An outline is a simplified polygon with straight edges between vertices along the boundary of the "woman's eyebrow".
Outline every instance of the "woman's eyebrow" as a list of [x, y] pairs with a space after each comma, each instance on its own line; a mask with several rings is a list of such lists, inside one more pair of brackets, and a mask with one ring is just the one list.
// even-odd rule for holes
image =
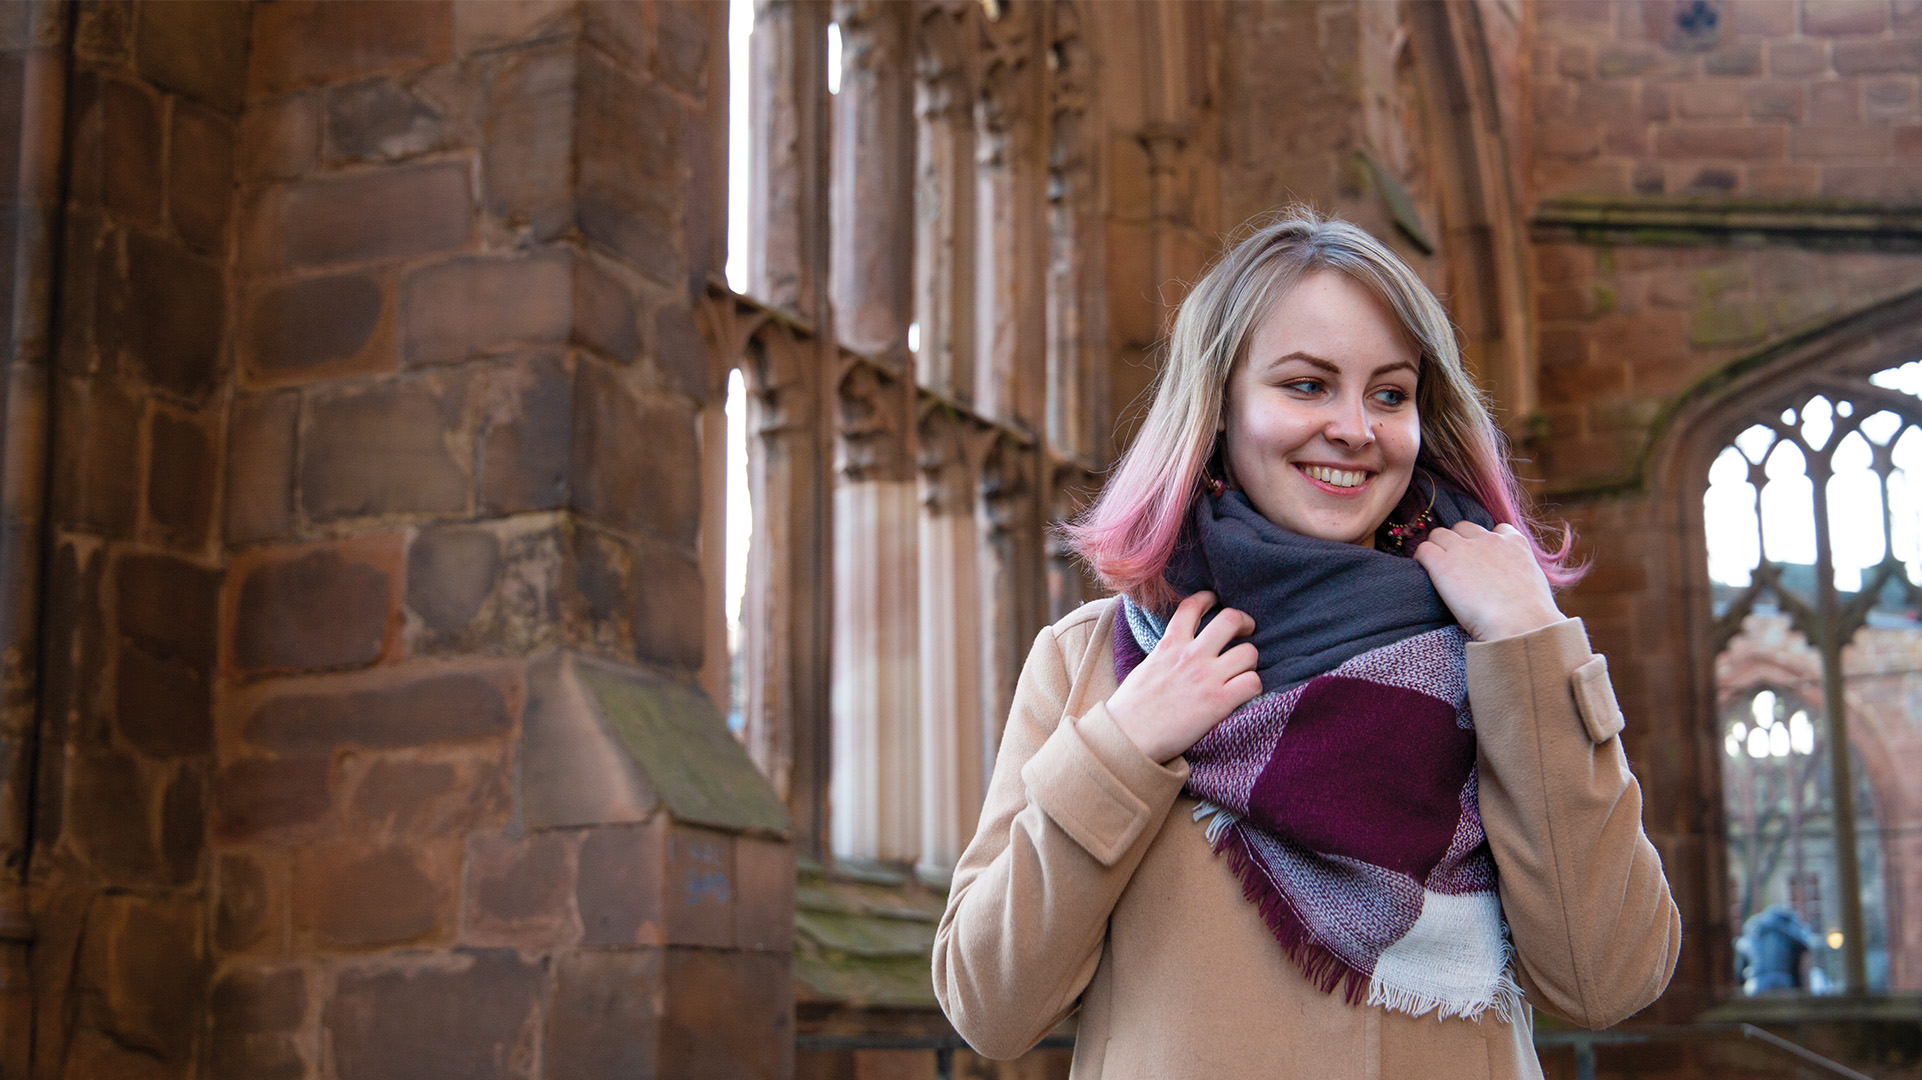
[[[1334, 374], [1341, 374], [1342, 369], [1334, 362], [1304, 351], [1297, 350], [1271, 360], [1268, 366], [1273, 367], [1289, 361], [1300, 361]], [[1378, 378], [1388, 372], [1400, 369], [1405, 369], [1418, 374], [1419, 370], [1414, 362], [1403, 360], [1399, 360], [1378, 367], [1370, 374], [1370, 379]]]

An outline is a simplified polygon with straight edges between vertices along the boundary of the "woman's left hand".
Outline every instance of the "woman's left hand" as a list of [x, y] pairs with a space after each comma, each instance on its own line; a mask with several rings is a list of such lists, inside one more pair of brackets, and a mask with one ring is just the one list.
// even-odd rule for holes
[[1523, 634], [1548, 626], [1565, 618], [1556, 606], [1549, 583], [1525, 535], [1512, 525], [1503, 523], [1491, 531], [1466, 520], [1452, 527], [1432, 530], [1412, 555], [1424, 567], [1440, 595], [1465, 631], [1480, 642]]

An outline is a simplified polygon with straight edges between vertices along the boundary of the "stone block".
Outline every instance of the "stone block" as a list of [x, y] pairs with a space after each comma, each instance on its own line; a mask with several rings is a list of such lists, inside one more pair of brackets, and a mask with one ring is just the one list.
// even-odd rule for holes
[[466, 398], [465, 378], [455, 376], [407, 378], [345, 388], [312, 397], [301, 453], [300, 500], [308, 519], [319, 521], [392, 514], [451, 513], [467, 510], [471, 485], [467, 455], [459, 452], [455, 440], [460, 437]]
[[241, 544], [288, 535], [294, 528], [294, 490], [295, 442], [300, 396], [292, 391], [273, 394], [237, 397], [232, 407], [226, 477], [225, 534], [229, 543]]
[[118, 217], [151, 227], [159, 224], [161, 209], [161, 152], [163, 135], [159, 102], [150, 91], [134, 83], [107, 78], [100, 86], [102, 117], [102, 195], [105, 208]]
[[1752, 84], [1748, 92], [1748, 112], [1751, 117], [1760, 120], [1794, 120], [1802, 117], [1805, 107], [1805, 90], [1800, 82], [1785, 80], [1771, 80]]
[[1833, 47], [1833, 63], [1837, 73], [1844, 76], [1876, 74], [1914, 74], [1922, 69], [1922, 36], [1905, 36], [1896, 38], [1861, 41], [1837, 41]]
[[269, 968], [251, 964], [230, 969], [215, 982], [210, 997], [209, 1008], [217, 1035], [222, 1032], [245, 1035], [284, 1033], [298, 1030], [305, 1021], [309, 1000], [304, 973], [296, 968]]
[[117, 728], [130, 745], [153, 757], [169, 758], [201, 754], [211, 749], [211, 697], [209, 672], [174, 661], [158, 659], [132, 643], [121, 642], [114, 673]]
[[298, 178], [311, 171], [318, 163], [322, 133], [322, 98], [316, 93], [290, 95], [253, 104], [241, 117], [238, 130], [237, 171], [242, 181], [283, 180]]
[[665, 945], [667, 938], [663, 900], [668, 823], [658, 818], [648, 824], [603, 826], [587, 830], [579, 852], [576, 903], [582, 929], [581, 944], [588, 946]]
[[382, 657], [398, 618], [394, 580], [399, 570], [396, 538], [377, 537], [236, 560], [230, 570], [235, 576], [232, 655], [236, 664], [245, 671], [302, 670], [366, 665]]
[[579, 49], [571, 44], [521, 50], [507, 58], [488, 88], [481, 146], [481, 172], [484, 204], [489, 214], [521, 232], [536, 243], [563, 236], [575, 223], [575, 177], [570, 165], [575, 151], [576, 63]]
[[635, 618], [638, 602], [633, 580], [633, 558], [626, 544], [616, 535], [579, 523], [571, 533], [572, 555], [570, 562], [569, 597], [579, 636], [573, 640], [592, 644], [600, 651], [617, 655], [635, 655]]
[[687, 618], [687, 612], [700, 610], [704, 600], [703, 580], [698, 562], [682, 554], [649, 544], [635, 548], [630, 584], [637, 601], [633, 619], [635, 653], [639, 658], [687, 671], [699, 670], [705, 655], [705, 629], [698, 620]]
[[1922, 173], [1909, 164], [1830, 164], [1824, 166], [1819, 193], [1824, 196], [1870, 201], [1886, 201], [1897, 202], [1922, 199]]
[[298, 280], [269, 287], [253, 295], [246, 308], [243, 359], [249, 373], [258, 380], [383, 372], [398, 366], [389, 319], [383, 318], [387, 309], [384, 281], [376, 274], [352, 273]]
[[1765, 160], [1781, 158], [1787, 145], [1786, 129], [1776, 125], [1759, 125], [1743, 127], [1675, 124], [1658, 128], [1655, 138], [1656, 155], [1665, 159], [1706, 159]]
[[344, 841], [303, 848], [295, 855], [291, 896], [295, 938], [326, 947], [357, 947], [394, 945], [438, 936], [455, 921], [454, 868], [435, 858], [432, 851], [416, 845], [369, 848]]
[[[387, 836], [428, 835], [447, 830], [450, 815], [438, 812], [461, 779], [459, 770], [446, 761], [425, 762], [384, 756], [370, 762], [354, 786], [350, 804], [355, 817], [373, 831]], [[474, 792], [463, 790], [461, 794], [471, 796]]]
[[632, 291], [597, 252], [578, 253], [574, 261], [574, 307], [572, 333], [574, 342], [595, 350], [606, 359], [619, 363], [630, 363], [636, 358], [640, 347], [637, 311]]
[[176, 887], [197, 885], [201, 878], [201, 860], [206, 848], [207, 790], [201, 765], [187, 762], [176, 770], [163, 795], [160, 824], [160, 849], [166, 882]]
[[339, 1076], [368, 1080], [534, 1080], [540, 1006], [547, 978], [543, 964], [503, 950], [455, 953], [436, 966], [386, 970], [373, 967], [341, 974], [335, 995], [325, 1008], [322, 1033], [332, 1046]]
[[1913, 157], [1922, 156], [1922, 125], [1914, 124], [1896, 125], [1892, 130], [1892, 147], [1894, 155], [1898, 157]]
[[1806, 119], [1810, 124], [1859, 124], [1864, 116], [1861, 83], [1853, 79], [1842, 79], [1809, 83]]
[[204, 547], [210, 530], [216, 475], [212, 433], [201, 424], [163, 409], [154, 409], [150, 419], [150, 452], [148, 456], [147, 509], [149, 522], [169, 544], [192, 551]]
[[715, 33], [714, 8], [696, 4], [669, 4], [656, 7], [655, 44], [653, 51], [653, 69], [658, 78], [699, 105], [706, 99], [709, 60], [717, 38], [725, 41], [725, 32]]
[[407, 606], [420, 616], [430, 630], [444, 632], [458, 631], [474, 619], [495, 588], [502, 562], [501, 540], [487, 529], [470, 526], [442, 526], [422, 530], [408, 548]]
[[573, 322], [572, 259], [567, 251], [551, 249], [517, 257], [462, 258], [416, 270], [402, 284], [401, 297], [404, 355], [410, 365], [441, 363], [513, 350], [520, 346], [557, 344], [567, 339]]
[[445, 0], [425, 0], [403, 4], [380, 3], [375, 0], [291, 0], [255, 11], [248, 89], [256, 97], [383, 73], [445, 63], [452, 53], [452, 5]]
[[328, 164], [391, 161], [406, 159], [442, 147], [444, 128], [439, 110], [390, 79], [374, 79], [331, 88], [326, 94], [326, 128], [323, 153]]
[[226, 286], [219, 266], [175, 243], [132, 232], [126, 237], [128, 270], [125, 285], [125, 316], [122, 341], [140, 375], [151, 385], [194, 401], [202, 398], [214, 387], [221, 365], [221, 350], [226, 310]]
[[1869, 78], [1864, 83], [1864, 103], [1865, 113], [1871, 121], [1886, 124], [1908, 119], [1915, 111], [1917, 83], [1914, 75]]
[[309, 1075], [308, 1066], [300, 1051], [297, 1039], [289, 1035], [254, 1035], [231, 1033], [221, 1030], [216, 1019], [206, 1054], [207, 1075], [213, 1080], [302, 1080]]
[[190, 1064], [207, 978], [197, 901], [190, 897], [150, 898], [124, 895], [101, 897], [90, 905], [76, 980], [90, 1020], [123, 1047], [152, 1056], [177, 1067]]
[[700, 470], [694, 410], [641, 400], [617, 373], [600, 364], [583, 359], [578, 370], [576, 421], [571, 466], [575, 507], [610, 524], [648, 531], [667, 541], [692, 547], [698, 530]]
[[1802, 4], [1802, 32], [1811, 36], [1860, 36], [1881, 34], [1888, 28], [1890, 5], [1884, 0], [1816, 0], [1816, 2]]
[[1756, 40], [1739, 40], [1712, 51], [1703, 57], [1703, 72], [1712, 76], [1752, 76], [1761, 74], [1763, 69], [1763, 47], [1761, 42]]
[[651, 359], [662, 383], [672, 390], [704, 404], [713, 396], [716, 386], [713, 358], [689, 308], [675, 303], [661, 306], [655, 312]]
[[1778, 40], [1768, 42], [1767, 49], [1769, 74], [1777, 78], [1804, 78], [1826, 74], [1830, 70], [1829, 43], [1820, 41], [1785, 41]]
[[[74, 52], [79, 56], [113, 65], [124, 65], [132, 54], [133, 3], [124, 0], [114, 3], [91, 3], [74, 12]], [[30, 8], [20, 7], [6, 11], [9, 17], [0, 36], [9, 50], [31, 42], [33, 29], [29, 24]]]
[[[503, 695], [495, 680], [470, 672], [435, 672], [424, 675], [393, 668], [385, 668], [366, 676], [302, 681], [291, 685], [302, 689], [271, 695], [254, 708], [242, 727], [242, 736], [253, 745], [278, 753], [322, 752], [345, 745], [376, 749], [418, 746], [503, 735], [512, 726]], [[324, 692], [311, 691], [316, 682], [329, 688]]]
[[786, 1076], [792, 1068], [793, 1016], [791, 961], [787, 955], [761, 952], [674, 948], [666, 950], [666, 998], [660, 1038], [661, 1075], [692, 1080], [760, 1080]]
[[735, 836], [727, 833], [675, 824], [669, 831], [664, 875], [661, 885], [661, 909], [669, 944], [728, 949], [735, 948], [736, 907], [739, 894], [734, 859]]
[[735, 939], [737, 947], [786, 954], [792, 950], [795, 919], [796, 869], [793, 848], [784, 840], [744, 834], [735, 840]]
[[509, 514], [558, 508], [567, 504], [575, 406], [573, 367], [563, 358], [538, 356], [506, 364], [487, 373], [480, 382], [482, 422], [476, 499], [483, 514]]
[[476, 52], [567, 36], [578, 28], [580, 10], [571, 0], [497, 0], [487, 3], [454, 5], [453, 34], [456, 55], [466, 56]]
[[276, 937], [279, 904], [264, 867], [250, 855], [230, 853], [219, 856], [215, 877], [214, 936], [218, 949], [225, 953], [246, 952]]
[[250, 31], [254, 13], [249, 7], [218, 0], [194, 0], [183, 2], [137, 4], [136, 68], [143, 77], [160, 86], [232, 115], [240, 110], [245, 90]]
[[1722, 12], [1724, 25], [1729, 34], [1769, 38], [1792, 36], [1796, 31], [1796, 6], [1792, 0], [1729, 0]]
[[579, 53], [575, 144], [577, 219], [583, 237], [617, 254], [635, 269], [664, 284], [681, 288], [686, 276], [685, 200], [689, 181], [685, 132], [691, 118], [671, 92], [654, 81], [639, 82], [594, 51]]
[[168, 156], [167, 210], [171, 221], [189, 247], [203, 255], [222, 257], [226, 254], [226, 232], [232, 209], [235, 171], [235, 131], [231, 120], [215, 112], [177, 101], [172, 112], [172, 127]]
[[519, 838], [485, 833], [470, 836], [467, 843], [464, 897], [460, 939], [465, 945], [528, 948], [569, 944], [581, 936], [574, 909], [575, 867], [571, 838], [552, 832], [535, 832]]
[[1688, 119], [1737, 118], [1746, 112], [1744, 86], [1739, 83], [1717, 80], [1705, 80], [1698, 83], [1683, 85], [1677, 89], [1677, 107], [1681, 116]]
[[295, 267], [319, 267], [342, 263], [408, 257], [457, 250], [470, 241], [473, 219], [468, 170], [464, 162], [448, 161], [393, 166], [344, 176], [308, 180], [293, 184], [266, 205], [268, 235], [278, 239], [277, 263]]
[[171, 555], [126, 553], [115, 563], [115, 581], [120, 632], [160, 659], [173, 659], [201, 671], [211, 669], [215, 649], [217, 600], [223, 574]]
[[1800, 126], [1794, 129], [1790, 147], [1791, 155], [1798, 159], [1845, 159], [1880, 158], [1888, 155], [1891, 148], [1891, 129], [1883, 124], [1829, 123]]
[[67, 769], [68, 829], [74, 845], [93, 872], [106, 882], [123, 886], [153, 883], [159, 876], [160, 864], [155, 835], [156, 803], [153, 777], [132, 755], [109, 748], [74, 751]]
[[658, 948], [614, 951], [573, 951], [561, 957], [546, 1023], [544, 1043], [546, 1075], [581, 1080], [625, 1080], [668, 1075], [658, 1068], [658, 1038], [664, 997], [664, 955]]
[[243, 758], [227, 763], [217, 775], [214, 800], [216, 833], [226, 839], [244, 839], [265, 832], [313, 824], [327, 816], [332, 804], [329, 761], [323, 756], [291, 758]]
[[1757, 164], [1747, 168], [1748, 193], [1758, 197], [1804, 197], [1816, 195], [1819, 184], [1821, 167], [1811, 164], [1785, 164]]

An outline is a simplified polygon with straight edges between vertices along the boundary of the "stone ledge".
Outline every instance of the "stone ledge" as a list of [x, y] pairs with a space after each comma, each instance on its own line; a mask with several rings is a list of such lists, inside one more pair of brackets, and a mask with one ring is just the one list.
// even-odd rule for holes
[[1531, 221], [1536, 239], [1648, 246], [1792, 246], [1825, 249], [1907, 252], [1922, 251], [1922, 207], [1826, 200], [1669, 199], [1562, 199], [1542, 200]]
[[676, 821], [734, 832], [786, 836], [789, 826], [787, 812], [706, 696], [697, 689], [633, 669], [592, 660], [563, 649], [529, 661], [527, 704], [521, 739], [518, 801], [523, 826], [533, 829], [644, 822], [659, 808]]

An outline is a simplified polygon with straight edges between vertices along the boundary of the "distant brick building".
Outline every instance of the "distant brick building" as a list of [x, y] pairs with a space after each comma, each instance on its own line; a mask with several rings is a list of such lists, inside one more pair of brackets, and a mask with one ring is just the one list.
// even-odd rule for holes
[[[1593, 571], [1564, 601], [1611, 660], [1654, 838], [1688, 925], [1681, 971], [1648, 1020], [1738, 1014], [1722, 767], [1728, 703], [1769, 678], [1825, 694], [1808, 642], [1757, 632], [1727, 649], [1705, 561], [1707, 469], [1744, 427], [1922, 354], [1922, 4], [1914, 0], [1194, 0], [758, 0], [750, 65], [750, 269], [744, 294], [726, 288], [730, 11], [724, 2], [538, 0], [25, 0], [0, 7], [0, 326], [7, 328], [0, 460], [0, 1077], [334, 1078], [928, 1075], [926, 1052], [802, 1048], [799, 1034], [940, 1034], [920, 966], [946, 872], [970, 834], [1015, 675], [1037, 628], [1094, 593], [1045, 525], [1077, 512], [1132, 431], [1170, 310], [1234, 226], [1295, 198], [1341, 213], [1394, 245], [1445, 299], [1536, 492], [1575, 526]], [[1922, 707], [1895, 677], [1850, 696], [1883, 837], [1889, 990], [1922, 989]], [[737, 665], [723, 619], [725, 391], [743, 374], [754, 531]], [[1883, 1052], [1852, 1015], [1795, 1002], [1770, 1015], [1829, 1053]], [[1900, 675], [1915, 643], [1885, 625], [1847, 647], [1848, 670]], [[1681, 1075], [1722, 1059], [1666, 1050], [1622, 1067]], [[1001, 1075], [1064, 1075], [1064, 1052], [1043, 1049]], [[826, 89], [828, 23], [841, 40], [840, 93]]]

